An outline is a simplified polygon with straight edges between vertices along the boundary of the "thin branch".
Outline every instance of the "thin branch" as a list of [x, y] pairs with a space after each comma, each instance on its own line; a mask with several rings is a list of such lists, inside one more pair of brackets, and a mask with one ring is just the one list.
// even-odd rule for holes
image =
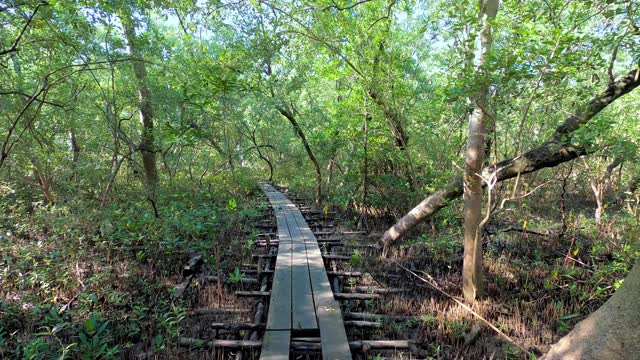
[[542, 187], [552, 182], [557, 181], [555, 180], [557, 179], [553, 178], [552, 179], [539, 185], [532, 190], [523, 195], [519, 196], [511, 196], [513, 197], [503, 199], [501, 202], [500, 209], [504, 208], [504, 204], [508, 201], [511, 201], [528, 197], [530, 195]]
[[5, 54], [17, 51], [17, 47], [20, 41], [30, 24], [37, 13], [40, 7], [44, 5], [48, 5], [48, 2], [45, 1], [38, 4], [31, 15], [28, 19], [17, 38], [16, 39], [11, 47], [8, 49], [0, 51], [0, 56], [5, 55]]
[[468, 306], [459, 300], [455, 297], [449, 294], [440, 288], [435, 282], [432, 277], [427, 274], [423, 271], [422, 273], [429, 277], [431, 281], [425, 279], [414, 272], [401, 265], [397, 261], [393, 260], [396, 265], [405, 270], [423, 282], [429, 285], [438, 292], [448, 298], [455, 302], [471, 314], [489, 326], [493, 330], [506, 340], [520, 349], [526, 354], [529, 354], [529, 350], [520, 345], [514, 340], [499, 329], [483, 317], [477, 313]]
[[265, 5], [273, 10], [273, 13], [278, 12], [286, 16], [306, 31], [304, 32], [295, 30], [291, 30], [291, 32], [304, 36], [312, 40], [319, 42], [341, 59], [358, 75], [365, 80], [366, 78], [363, 73], [342, 53], [338, 47], [331, 44], [317, 35], [303, 23], [291, 14], [271, 4], [264, 1], [260, 1], [260, 3]]
[[[0, 90], [0, 95], [17, 95], [28, 98], [29, 99], [33, 96], [19, 91], [4, 91]], [[41, 102], [48, 105], [60, 108], [64, 108], [64, 105], [44, 100], [38, 99], [36, 97], [35, 101]]]
[[361, 0], [349, 6], [343, 7], [339, 6], [335, 1], [332, 1], [332, 5], [327, 6], [324, 8], [320, 10], [322, 11], [326, 11], [330, 9], [335, 9], [339, 11], [349, 10], [358, 6], [362, 4], [370, 2], [375, 0]]
[[173, 8], [174, 11], [181, 27], [184, 33], [188, 36], [190, 35], [177, 8]]
[[623, 35], [620, 38], [613, 50], [610, 63], [608, 69], [609, 82], [609, 86], [615, 82], [615, 78], [614, 73], [613, 71], [615, 62], [617, 59], [618, 52], [621, 45], [623, 41], [627, 34], [626, 30]]

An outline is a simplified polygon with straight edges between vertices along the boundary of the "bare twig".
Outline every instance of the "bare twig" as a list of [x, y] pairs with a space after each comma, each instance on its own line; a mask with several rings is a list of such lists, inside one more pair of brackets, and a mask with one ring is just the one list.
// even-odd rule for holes
[[455, 302], [474, 316], [486, 324], [506, 340], [528, 354], [529, 350], [520, 345], [507, 335], [483, 317], [471, 309], [471, 308], [455, 297], [449, 294], [443, 290], [436, 284], [434, 279], [426, 273], [422, 272], [424, 274], [429, 277], [431, 281], [428, 280], [420, 276], [414, 272], [398, 263], [397, 261], [393, 260], [396, 265], [405, 270], [423, 282], [429, 285], [434, 289], [446, 297], [454, 301]]
[[48, 5], [48, 2], [44, 1], [45, 2], [40, 2], [35, 8], [32, 14], [30, 15], [17, 38], [15, 40], [11, 47], [7, 49], [0, 51], [0, 56], [5, 55], [5, 54], [17, 51], [17, 48], [21, 39], [37, 13], [40, 7], [44, 5]]
[[342, 11], [351, 9], [365, 3], [373, 1], [374, 0], [361, 0], [351, 5], [343, 7], [339, 5], [334, 1], [332, 1], [332, 5], [327, 6], [324, 8], [320, 10], [325, 11], [326, 11], [330, 9], [335, 9], [339, 11]]
[[511, 196], [513, 197], [503, 199], [501, 202], [500, 208], [502, 209], [507, 201], [511, 201], [520, 199], [528, 197], [530, 195], [542, 187], [552, 182], [557, 181], [555, 180], [557, 179], [553, 178], [552, 179], [541, 184], [525, 194], [520, 196]]

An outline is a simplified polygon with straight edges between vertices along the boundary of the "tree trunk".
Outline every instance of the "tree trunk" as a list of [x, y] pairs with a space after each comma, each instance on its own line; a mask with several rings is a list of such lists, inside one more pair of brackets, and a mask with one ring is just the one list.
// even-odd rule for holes
[[320, 208], [322, 200], [322, 178], [321, 169], [317, 160], [314, 155], [302, 130], [296, 120], [293, 114], [287, 110], [283, 108], [278, 106], [277, 109], [284, 117], [288, 119], [292, 126], [293, 126], [294, 130], [301, 140], [304, 146], [306, 151], [309, 158], [313, 164], [316, 173], [315, 198], [315, 206]]
[[156, 164], [156, 155], [154, 133], [154, 117], [152, 103], [152, 95], [148, 85], [146, 68], [142, 54], [138, 47], [134, 24], [132, 17], [130, 13], [121, 13], [120, 18], [125, 30], [125, 34], [132, 59], [132, 66], [137, 82], [137, 88], [139, 96], [139, 104], [140, 116], [143, 127], [140, 149], [142, 157], [145, 176], [145, 184], [147, 188], [148, 196], [154, 204], [157, 197], [157, 192], [158, 176]]
[[[501, 181], [513, 178], [521, 174], [525, 174], [549, 167], [553, 167], [587, 154], [587, 149], [583, 146], [571, 144], [572, 133], [586, 123], [607, 106], [617, 99], [635, 89], [640, 83], [640, 70], [633, 70], [609, 86], [574, 114], [565, 119], [556, 129], [553, 135], [539, 147], [535, 148], [520, 156], [497, 163], [484, 168], [483, 177], [495, 176], [497, 181]], [[442, 189], [437, 191], [424, 200], [385, 232], [381, 240], [385, 256], [390, 246], [420, 223], [447, 205], [449, 201], [459, 197], [463, 192], [462, 178], [458, 178], [453, 180]]]
[[51, 191], [51, 183], [50, 179], [33, 158], [31, 161], [32, 163], [34, 176], [43, 193], [46, 205], [54, 205], [55, 201], [53, 194]]
[[333, 177], [333, 171], [335, 163], [334, 159], [330, 159], [328, 164], [327, 167], [327, 178], [325, 194], [328, 199], [330, 197]]
[[605, 172], [602, 176], [592, 179], [590, 184], [596, 201], [596, 209], [594, 215], [597, 227], [600, 229], [601, 225], [601, 220], [604, 213], [605, 202], [605, 198], [607, 194], [611, 187], [611, 176], [614, 169], [622, 163], [622, 158], [616, 158], [613, 162], [607, 165]]
[[[417, 195], [419, 187], [415, 174], [411, 157], [408, 148], [408, 136], [405, 128], [403, 124], [403, 119], [397, 108], [383, 98], [384, 94], [380, 94], [380, 87], [378, 83], [376, 74], [379, 70], [380, 60], [385, 52], [385, 40], [381, 40], [378, 46], [378, 51], [373, 60], [373, 82], [368, 86], [367, 91], [368, 97], [374, 101], [381, 109], [388, 123], [396, 145], [406, 164], [398, 164], [409, 182], [412, 191]], [[391, 31], [388, 27], [386, 31]]]
[[622, 285], [606, 303], [584, 320], [577, 324], [571, 332], [558, 341], [542, 359], [547, 360], [562, 360], [603, 359], [610, 360], [636, 359], [640, 353], [640, 309], [637, 302], [640, 297], [640, 260], [636, 260], [636, 264], [625, 279]]
[[126, 160], [127, 156], [124, 156], [119, 159], [117, 159], [114, 165], [111, 173], [107, 182], [107, 185], [102, 195], [101, 199], [101, 203], [100, 208], [104, 208], [109, 201], [115, 182], [117, 176], [121, 167], [122, 163]]
[[78, 174], [78, 162], [80, 155], [81, 148], [78, 143], [75, 131], [74, 129], [69, 132], [71, 145], [71, 149], [73, 153], [72, 162], [72, 175], [71, 180], [77, 185], [79, 181]]
[[273, 179], [273, 165], [272, 165], [270, 160], [264, 155], [262, 153], [258, 146], [256, 146], [260, 159], [261, 159], [266, 162], [269, 168], [269, 175], [268, 182], [271, 183], [272, 183]]
[[484, 165], [485, 155], [486, 120], [487, 99], [490, 85], [485, 67], [492, 40], [490, 22], [495, 18], [500, 0], [480, 0], [480, 45], [477, 49], [475, 67], [480, 79], [479, 90], [476, 96], [473, 110], [469, 117], [469, 131], [465, 162], [464, 185], [464, 251], [463, 274], [463, 293], [466, 300], [471, 302], [483, 295], [482, 244], [480, 229], [482, 220], [483, 194], [483, 184], [480, 175]]
[[389, 123], [390, 128], [395, 141], [396, 146], [401, 150], [405, 150], [408, 145], [408, 137], [406, 133], [399, 115], [395, 109], [389, 107], [380, 97], [375, 89], [371, 88], [368, 92], [369, 96], [382, 110]]
[[368, 123], [372, 116], [366, 110], [364, 118], [364, 142], [363, 146], [364, 154], [363, 158], [362, 175], [362, 189], [360, 203], [361, 212], [357, 224], [357, 228], [361, 230], [363, 229], [368, 230], [368, 207], [367, 203], [368, 193], [368, 173], [369, 169], [368, 156], [369, 131], [369, 127]]

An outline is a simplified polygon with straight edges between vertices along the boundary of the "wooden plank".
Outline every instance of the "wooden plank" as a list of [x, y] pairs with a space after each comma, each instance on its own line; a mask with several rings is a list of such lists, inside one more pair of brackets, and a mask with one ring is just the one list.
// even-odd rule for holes
[[[261, 187], [272, 204], [277, 218], [279, 238], [279, 255], [276, 261], [276, 270], [274, 274], [274, 283], [278, 273], [277, 268], [281, 258], [281, 247], [285, 244], [289, 245], [291, 277], [293, 290], [289, 292], [289, 296], [294, 295], [292, 317], [299, 320], [302, 327], [304, 317], [314, 313], [307, 309], [309, 305], [307, 298], [306, 284], [309, 284], [313, 306], [315, 310], [317, 326], [320, 330], [322, 354], [323, 358], [328, 360], [343, 359], [351, 359], [351, 354], [345, 331], [339, 304], [334, 298], [328, 279], [321, 253], [316, 238], [303, 217], [301, 212], [283, 195], [268, 185], [264, 184]], [[273, 331], [267, 330], [264, 338], [261, 359], [288, 359], [288, 352], [291, 342], [291, 333], [287, 331]], [[276, 289], [274, 284], [272, 291], [271, 303], [275, 306]], [[280, 223], [287, 222], [288, 232], [281, 231]], [[267, 322], [267, 329], [272, 317], [271, 308]], [[299, 264], [300, 267], [294, 270], [294, 266]], [[292, 325], [296, 327], [296, 319]], [[286, 214], [283, 220], [281, 214]], [[301, 254], [306, 254], [306, 260]]]
[[284, 213], [285, 202], [282, 196], [269, 185], [261, 184], [262, 189], [268, 198], [275, 213], [278, 238], [278, 254], [274, 271], [272, 286], [272, 294], [270, 302], [265, 334], [263, 340], [260, 360], [289, 360], [291, 317], [291, 296], [292, 284], [291, 271], [292, 249], [291, 238]]
[[276, 261], [276, 265], [273, 277], [272, 288], [272, 293], [269, 308], [267, 325], [267, 329], [278, 330], [289, 330], [291, 327], [291, 250], [291, 244], [286, 242], [279, 243], [279, 255]]
[[278, 194], [271, 192], [266, 192], [272, 203], [275, 212], [279, 238], [278, 255], [274, 271], [269, 309], [267, 321], [267, 329], [274, 330], [289, 330], [291, 327], [291, 291], [292, 287], [291, 270], [291, 238], [286, 220], [284, 214], [283, 205], [283, 200], [277, 196]]
[[334, 298], [332, 290], [325, 270], [321, 252], [315, 237], [299, 211], [294, 216], [305, 239], [311, 283], [321, 339], [322, 355], [324, 360], [348, 359], [352, 358], [339, 304]]
[[290, 330], [282, 331], [271, 331], [267, 330], [264, 335], [262, 343], [262, 348], [260, 356], [260, 360], [289, 360], [290, 338]]
[[286, 219], [292, 239], [292, 330], [317, 330], [318, 326], [315, 313], [315, 309], [310, 279], [308, 263], [304, 238], [293, 215], [292, 210], [288, 210], [285, 214]]

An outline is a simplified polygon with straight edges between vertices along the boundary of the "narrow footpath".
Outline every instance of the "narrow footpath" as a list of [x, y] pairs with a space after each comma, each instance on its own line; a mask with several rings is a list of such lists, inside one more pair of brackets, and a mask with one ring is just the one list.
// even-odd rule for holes
[[289, 359], [291, 337], [320, 337], [323, 360], [352, 359], [339, 303], [335, 300], [324, 265], [323, 259], [316, 237], [304, 219], [299, 209], [284, 195], [267, 184], [259, 185], [270, 201], [277, 221], [278, 248], [267, 321], [260, 359], [266, 360]]

